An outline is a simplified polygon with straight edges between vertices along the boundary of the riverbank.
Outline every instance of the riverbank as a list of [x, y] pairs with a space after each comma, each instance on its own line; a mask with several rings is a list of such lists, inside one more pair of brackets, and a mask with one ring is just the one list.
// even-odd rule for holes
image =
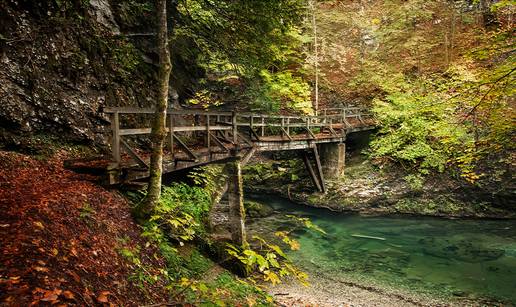
[[[512, 221], [502, 220], [448, 219], [408, 216], [366, 216], [354, 214], [334, 213], [327, 210], [298, 205], [282, 198], [262, 195], [250, 196], [255, 204], [260, 203], [273, 209], [274, 213], [265, 217], [249, 218], [247, 225], [249, 234], [271, 234], [277, 231], [292, 231], [291, 236], [299, 242], [300, 250], [287, 252], [296, 265], [308, 274], [311, 286], [307, 288], [294, 282], [268, 288], [270, 293], [285, 306], [304, 306], [308, 304], [320, 306], [393, 306], [453, 306], [509, 305], [516, 300], [511, 285], [516, 275], [516, 266], [514, 233], [515, 229]], [[288, 215], [307, 217], [326, 233], [321, 233], [297, 228]]]
[[353, 283], [326, 277], [310, 271], [310, 285], [307, 287], [293, 281], [289, 281], [266, 289], [275, 299], [278, 304], [283, 306], [296, 307], [314, 306], [323, 307], [348, 306], [352, 307], [367, 306], [387, 307], [396, 306], [402, 307], [425, 306], [494, 306], [498, 305], [496, 302], [490, 301], [463, 299], [450, 301], [445, 299], [438, 299], [430, 296], [409, 294], [400, 292], [398, 289], [382, 289]]
[[394, 169], [378, 169], [367, 160], [359, 155], [351, 155], [348, 160], [344, 176], [338, 179], [326, 180], [327, 186], [327, 193], [317, 193], [299, 161], [287, 160], [276, 162], [263, 158], [259, 163], [247, 166], [244, 170], [244, 182], [253, 182], [253, 185], [245, 185], [246, 192], [254, 194], [264, 194], [279, 195], [298, 203], [313, 207], [324, 208], [337, 212], [352, 212], [369, 215], [405, 214], [451, 218], [480, 218], [509, 219], [516, 218], [516, 206], [513, 195], [509, 192], [496, 194], [485, 191], [477, 187], [461, 185], [442, 174], [431, 176], [423, 180], [413, 176], [409, 176], [402, 171]]

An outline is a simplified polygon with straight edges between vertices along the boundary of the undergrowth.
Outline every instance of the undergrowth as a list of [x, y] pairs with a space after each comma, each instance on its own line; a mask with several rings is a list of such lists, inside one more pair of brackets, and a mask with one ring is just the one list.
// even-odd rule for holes
[[[271, 305], [274, 300], [259, 287], [262, 282], [277, 284], [288, 275], [306, 285], [307, 275], [294, 264], [282, 249], [281, 245], [295, 251], [300, 248], [299, 242], [289, 236], [292, 231], [280, 231], [275, 233], [275, 242], [269, 242], [258, 236], [252, 236], [249, 242], [240, 246], [212, 240], [206, 227], [216, 185], [217, 179], [221, 177], [222, 168], [212, 169], [193, 172], [191, 176], [199, 186], [190, 186], [183, 183], [175, 183], [163, 188], [162, 198], [150, 218], [142, 223], [142, 236], [147, 242], [145, 247], [132, 246], [122, 240], [117, 250], [133, 264], [134, 273], [131, 280], [141, 287], [159, 280], [165, 281], [170, 292], [169, 301], [176, 303], [213, 306], [254, 305]], [[155, 257], [162, 256], [165, 265], [160, 268], [146, 268], [140, 258], [142, 254], [141, 249], [150, 247], [156, 250]], [[322, 231], [307, 219], [292, 217], [293, 221], [300, 227]], [[239, 278], [222, 268], [219, 264], [229, 264], [245, 274], [246, 278]], [[127, 196], [136, 206], [146, 196], [142, 192], [127, 192]], [[214, 260], [207, 257], [206, 253], [216, 255]]]

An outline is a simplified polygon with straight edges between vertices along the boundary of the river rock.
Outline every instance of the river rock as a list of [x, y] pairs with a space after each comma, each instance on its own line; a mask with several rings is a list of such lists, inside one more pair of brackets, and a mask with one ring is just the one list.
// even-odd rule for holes
[[247, 216], [253, 218], [257, 218], [266, 217], [271, 215], [274, 213], [274, 209], [271, 207], [265, 204], [260, 203], [255, 201], [245, 201], [244, 204]]
[[448, 259], [453, 259], [465, 262], [474, 263], [496, 260], [497, 259], [504, 255], [505, 251], [501, 249], [490, 248], [479, 245], [475, 245], [471, 242], [465, 240], [455, 241], [455, 242], [448, 239], [444, 239], [431, 237], [419, 240], [419, 243], [423, 245], [423, 253], [436, 257]]

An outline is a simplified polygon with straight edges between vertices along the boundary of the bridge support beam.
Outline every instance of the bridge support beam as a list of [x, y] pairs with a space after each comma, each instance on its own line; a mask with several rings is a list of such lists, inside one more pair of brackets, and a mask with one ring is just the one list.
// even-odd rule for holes
[[333, 179], [341, 177], [344, 173], [345, 163], [345, 154], [346, 146], [343, 142], [341, 143], [332, 143], [320, 144], [320, 151], [323, 173], [325, 178], [329, 179]]
[[243, 202], [243, 188], [241, 170], [241, 162], [238, 156], [235, 160], [228, 163], [225, 168], [228, 176], [228, 189], [229, 213], [229, 218], [231, 237], [233, 242], [240, 245], [247, 245], [245, 227], [245, 211]]

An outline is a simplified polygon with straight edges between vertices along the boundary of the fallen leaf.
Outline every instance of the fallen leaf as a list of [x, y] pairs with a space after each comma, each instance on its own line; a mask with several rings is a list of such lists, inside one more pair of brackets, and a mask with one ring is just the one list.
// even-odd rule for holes
[[78, 255], [76, 250], [73, 246], [70, 250], [71, 254], [76, 257], [78, 256], [76, 255]]
[[81, 280], [80, 276], [76, 273], [72, 271], [69, 271], [69, 276], [70, 274], [77, 283], [81, 282]]
[[53, 256], [57, 256], [59, 252], [56, 248], [53, 248], [52, 251]]
[[41, 222], [37, 221], [38, 222], [33, 222], [33, 224], [37, 227], [41, 229], [44, 229], [45, 228], [43, 224]]
[[62, 293], [62, 290], [56, 289], [52, 290], [45, 291], [43, 298], [41, 298], [41, 301], [52, 301], [52, 302], [57, 300], [59, 295]]
[[98, 297], [97, 296], [97, 301], [101, 303], [108, 303], [108, 295], [111, 293], [108, 291], [103, 291], [103, 293], [102, 291]]
[[67, 299], [71, 300], [75, 299], [75, 298], [74, 294], [70, 291], [67, 290], [63, 292], [62, 295]]
[[35, 270], [39, 272], [48, 272], [49, 270], [48, 268], [37, 266], [35, 266], [34, 269]]

